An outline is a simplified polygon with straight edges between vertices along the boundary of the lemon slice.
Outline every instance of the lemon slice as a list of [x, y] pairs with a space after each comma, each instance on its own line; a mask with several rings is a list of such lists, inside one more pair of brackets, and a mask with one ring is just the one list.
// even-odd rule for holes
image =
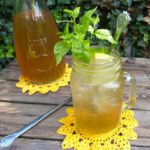
[[[92, 77], [93, 74], [93, 78], [91, 78], [90, 82], [93, 84], [104, 84], [112, 82], [118, 79], [119, 74], [116, 73], [120, 68], [121, 67], [120, 64], [115, 62], [117, 58], [108, 54], [102, 53], [95, 53], [93, 59], [91, 63], [94, 65], [98, 65], [100, 67], [97, 67], [93, 68], [91, 75], [90, 73], [91, 77]], [[108, 66], [104, 66], [106, 65], [108, 64]], [[94, 77], [97, 76], [97, 78]], [[110, 67], [109, 65], [110, 63]]]
[[109, 62], [113, 62], [114, 58], [114, 57], [107, 54], [101, 53], [95, 53], [94, 57], [96, 65], [97, 64], [102, 62], [102, 64], [104, 60], [106, 63], [106, 61]]

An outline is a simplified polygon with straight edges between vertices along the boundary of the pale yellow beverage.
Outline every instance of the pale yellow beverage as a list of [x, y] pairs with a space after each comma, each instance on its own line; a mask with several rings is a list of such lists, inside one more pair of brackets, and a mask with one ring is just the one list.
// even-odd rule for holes
[[79, 130], [90, 134], [99, 134], [110, 131], [116, 127], [120, 119], [121, 112], [122, 110], [123, 98], [124, 84], [123, 77], [121, 69], [121, 64], [120, 59], [114, 56], [110, 56], [105, 54], [103, 56], [103, 54], [95, 58], [96, 60], [92, 62], [94, 64], [87, 65], [81, 64], [78, 62], [74, 60], [73, 65], [73, 70], [71, 78], [71, 86], [75, 112], [75, 122]]

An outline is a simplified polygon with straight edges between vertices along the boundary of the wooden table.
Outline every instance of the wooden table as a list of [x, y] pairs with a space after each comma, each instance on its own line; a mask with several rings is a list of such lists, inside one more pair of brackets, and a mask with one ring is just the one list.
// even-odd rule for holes
[[[15, 85], [18, 80], [18, 75], [19, 77], [20, 72], [17, 65], [15, 61], [10, 64], [4, 70], [0, 72], [0, 137], [4, 136], [10, 133], [15, 131], [29, 122], [33, 120], [40, 115], [45, 112], [59, 104], [63, 101], [69, 98], [71, 94], [69, 86], [61, 88], [57, 93], [49, 93], [45, 95], [37, 94], [30, 96], [27, 94], [22, 94], [20, 89], [16, 88]], [[150, 59], [136, 59], [132, 61], [124, 61], [124, 69], [131, 73], [135, 75], [137, 82], [137, 102], [135, 108], [134, 107], [135, 112], [135, 116], [139, 121], [139, 126], [135, 129], [138, 134], [138, 140], [131, 142], [132, 146], [132, 150], [150, 150]], [[56, 131], [60, 125], [58, 122], [59, 118], [66, 116], [65, 109], [66, 111], [66, 106], [62, 108], [37, 126], [20, 137], [13, 146], [5, 150], [61, 150], [61, 144], [64, 137], [56, 133]], [[126, 92], [126, 98], [127, 96], [127, 90]]]

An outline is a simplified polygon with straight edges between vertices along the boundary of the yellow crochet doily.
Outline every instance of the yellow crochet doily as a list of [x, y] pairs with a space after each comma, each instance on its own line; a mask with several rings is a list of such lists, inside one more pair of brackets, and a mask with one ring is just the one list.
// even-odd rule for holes
[[63, 142], [62, 145], [62, 149], [65, 149], [74, 148], [74, 150], [130, 150], [130, 144], [129, 140], [135, 140], [137, 139], [137, 135], [135, 131], [132, 129], [137, 126], [138, 126], [138, 121], [133, 118], [134, 116], [134, 112], [131, 110], [124, 110], [121, 115], [121, 119], [119, 124], [118, 125], [115, 129], [108, 133], [103, 134], [94, 136], [92, 135], [85, 136], [79, 131], [75, 125], [74, 113], [74, 109], [72, 108], [67, 108], [67, 112], [68, 116], [59, 120], [59, 122], [63, 124], [57, 131], [57, 133], [64, 135], [66, 135], [66, 137]]
[[69, 67], [67, 63], [66, 66], [65, 72], [60, 78], [53, 82], [46, 84], [33, 84], [28, 82], [26, 78], [25, 79], [22, 75], [19, 77], [19, 81], [20, 82], [16, 83], [16, 87], [22, 88], [22, 92], [25, 93], [28, 91], [30, 96], [31, 95], [32, 95], [36, 93], [37, 92], [42, 93], [40, 94], [45, 94], [49, 92], [49, 91], [54, 92], [58, 91], [60, 87], [66, 86], [68, 85], [70, 81], [70, 77], [72, 69], [72, 68]]

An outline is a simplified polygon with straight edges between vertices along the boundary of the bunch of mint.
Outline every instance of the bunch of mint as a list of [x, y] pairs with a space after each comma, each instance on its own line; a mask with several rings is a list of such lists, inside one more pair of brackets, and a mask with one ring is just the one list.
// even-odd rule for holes
[[[117, 23], [117, 27], [114, 39], [110, 31], [106, 29], [97, 29], [97, 25], [100, 21], [99, 17], [95, 14], [96, 12], [96, 8], [88, 11], [81, 17], [80, 16], [80, 20], [76, 19], [79, 17], [80, 13], [80, 7], [78, 7], [73, 10], [71, 10], [65, 9], [64, 12], [68, 14], [69, 20], [65, 20], [62, 22], [66, 22], [66, 26], [65, 27], [64, 32], [60, 33], [60, 36], [62, 40], [57, 43], [56, 44], [54, 49], [55, 59], [56, 57], [56, 62], [58, 65], [61, 61], [64, 55], [69, 51], [71, 51], [74, 58], [75, 58], [82, 62], [89, 63], [92, 58], [94, 53], [94, 49], [92, 48], [91, 47], [91, 41], [86, 35], [90, 35], [91, 40], [95, 35], [95, 37], [101, 40], [107, 40], [111, 45], [110, 50], [112, 51], [117, 43], [120, 35], [121, 33], [126, 27], [129, 21], [129, 18], [128, 18], [126, 13], [123, 13], [118, 16]], [[71, 25], [73, 28], [71, 32], [70, 30]]]

